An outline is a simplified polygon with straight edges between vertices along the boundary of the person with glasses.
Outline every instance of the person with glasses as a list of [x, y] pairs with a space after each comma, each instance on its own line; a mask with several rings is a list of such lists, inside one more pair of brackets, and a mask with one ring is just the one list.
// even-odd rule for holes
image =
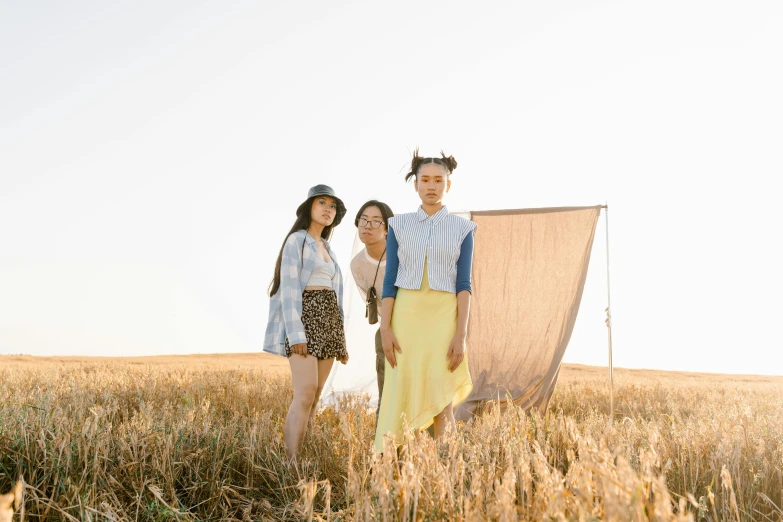
[[[385, 203], [375, 200], [370, 200], [363, 204], [357, 213], [355, 221], [360, 241], [366, 246], [351, 260], [351, 271], [357, 287], [365, 301], [366, 309], [366, 316], [370, 324], [377, 324], [381, 305], [381, 295], [385, 273], [387, 224], [389, 219], [394, 215], [390, 207]], [[376, 368], [378, 387], [378, 407], [376, 411], [376, 425], [383, 391], [385, 363], [379, 328], [375, 336]]]
[[374, 447], [376, 452], [383, 452], [385, 436], [399, 437], [406, 422], [410, 429], [424, 429], [433, 424], [436, 439], [455, 424], [453, 407], [466, 399], [473, 387], [466, 358], [466, 342], [471, 293], [471, 275], [475, 222], [450, 214], [442, 201], [451, 187], [451, 176], [458, 163], [452, 156], [421, 157], [416, 149], [406, 181], [412, 179], [421, 203], [417, 211], [389, 218], [380, 332], [386, 363], [382, 402], [378, 415]]
[[330, 186], [317, 184], [309, 190], [307, 199], [297, 208], [295, 222], [284, 241], [277, 259], [273, 279], [269, 289], [270, 301], [268, 322], [262, 351], [287, 357], [291, 369], [293, 398], [286, 417], [284, 429], [284, 440], [288, 457], [293, 461], [298, 458], [308, 425], [314, 421], [320, 395], [335, 359], [346, 365], [348, 358], [344, 327], [343, 290], [342, 272], [328, 241], [335, 227], [340, 224], [346, 212], [345, 206]]

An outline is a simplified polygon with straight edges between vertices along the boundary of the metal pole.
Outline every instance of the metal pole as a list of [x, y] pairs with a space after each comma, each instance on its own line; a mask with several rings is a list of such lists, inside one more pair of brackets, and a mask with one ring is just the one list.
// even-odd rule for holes
[[605, 322], [608, 329], [608, 352], [609, 372], [610, 394], [610, 418], [613, 419], [614, 415], [613, 380], [612, 340], [611, 302], [610, 291], [610, 274], [609, 241], [609, 225], [608, 204], [604, 204], [604, 208], [606, 228], [606, 256], [607, 278], [607, 299], [606, 318]]

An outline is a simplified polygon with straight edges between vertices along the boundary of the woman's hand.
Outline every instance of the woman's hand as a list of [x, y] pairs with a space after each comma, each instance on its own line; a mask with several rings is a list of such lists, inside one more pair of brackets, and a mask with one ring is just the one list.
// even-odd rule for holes
[[344, 365], [347, 364], [347, 363], [349, 359], [349, 355], [346, 351], [345, 355], [338, 358], [337, 359], [338, 361]]
[[307, 357], [307, 344], [305, 343], [299, 343], [290, 347], [291, 351], [292, 354], [296, 354], [301, 355], [305, 357]]
[[396, 338], [391, 329], [381, 331], [382, 345], [385, 356], [391, 367], [395, 368], [397, 364], [395, 351], [401, 353], [403, 352]]
[[453, 373], [459, 366], [463, 362], [466, 349], [466, 334], [457, 332], [450, 344], [447, 354], [447, 359], [449, 363], [448, 367], [449, 371]]

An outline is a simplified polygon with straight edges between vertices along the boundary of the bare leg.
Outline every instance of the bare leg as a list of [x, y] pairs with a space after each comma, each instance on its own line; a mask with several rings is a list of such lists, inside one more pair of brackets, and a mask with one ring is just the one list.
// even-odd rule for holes
[[309, 416], [310, 416], [310, 426], [313, 426], [321, 393], [334, 363], [335, 359], [331, 358], [332, 359], [317, 360], [317, 370], [318, 374], [317, 381], [317, 387], [314, 399]]
[[284, 430], [284, 440], [288, 457], [296, 460], [301, 449], [311, 409], [316, 401], [318, 385], [318, 361], [313, 355], [304, 356], [297, 354], [292, 354], [288, 359], [291, 371], [294, 396], [287, 415]]
[[453, 430], [455, 426], [455, 421], [453, 413], [453, 407], [451, 402], [442, 412], [435, 416], [434, 421], [434, 427], [435, 439], [440, 438], [450, 425]]

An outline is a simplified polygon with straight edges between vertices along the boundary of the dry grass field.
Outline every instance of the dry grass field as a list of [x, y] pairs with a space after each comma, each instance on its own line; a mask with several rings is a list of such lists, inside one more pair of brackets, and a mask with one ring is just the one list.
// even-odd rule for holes
[[261, 354], [235, 354], [116, 359], [0, 357], [0, 493], [10, 492], [19, 477], [24, 477], [24, 520], [242, 521], [269, 520], [698, 520], [782, 521], [783, 513], [783, 377], [730, 376], [622, 370], [615, 371], [615, 417], [610, 419], [605, 369], [565, 365], [547, 416], [494, 408], [437, 443], [426, 434], [410, 434], [398, 452], [390, 449], [377, 459], [371, 452], [375, 416], [356, 398], [345, 399], [339, 410], [322, 410], [305, 445], [302, 463], [295, 467], [285, 462], [281, 434], [291, 391], [286, 361]]

